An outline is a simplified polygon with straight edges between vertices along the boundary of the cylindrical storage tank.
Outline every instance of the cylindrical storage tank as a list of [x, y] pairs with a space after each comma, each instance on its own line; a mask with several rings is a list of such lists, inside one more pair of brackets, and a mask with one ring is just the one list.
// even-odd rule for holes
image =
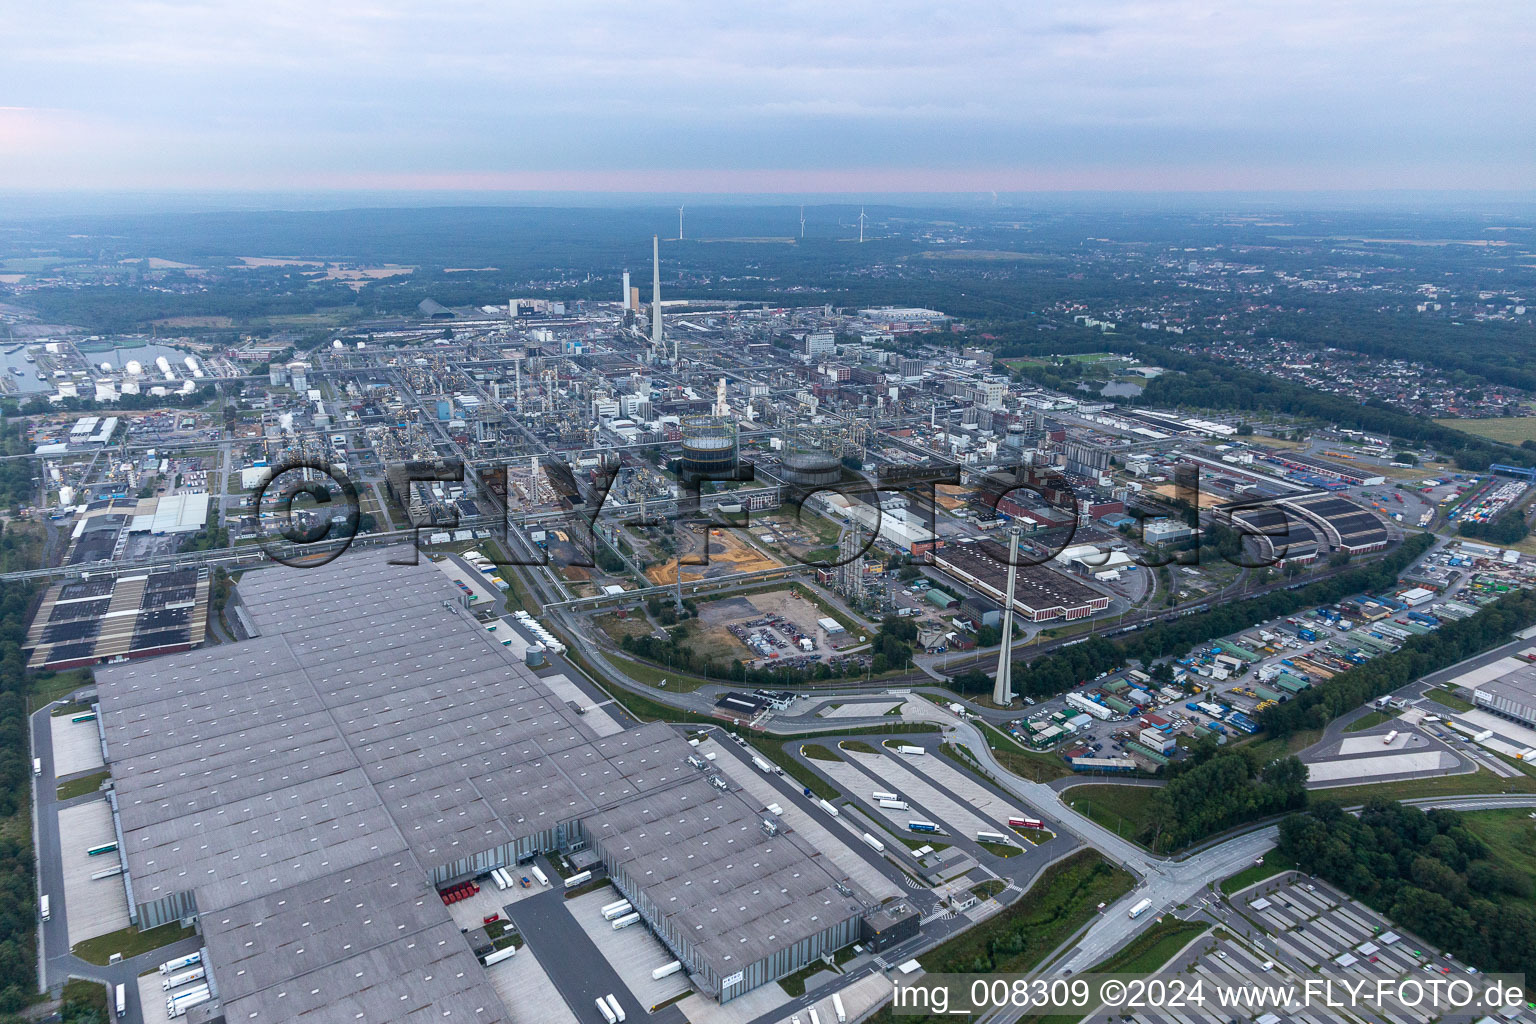
[[841, 463], [837, 456], [823, 452], [802, 452], [785, 455], [781, 467], [781, 475], [786, 483], [801, 487], [820, 487], [834, 485], [840, 481], [842, 473]]
[[525, 665], [530, 668], [540, 668], [546, 664], [546, 649], [542, 643], [530, 644], [525, 653]]
[[684, 478], [717, 478], [733, 474], [737, 463], [737, 442], [733, 425], [716, 417], [689, 417], [682, 420], [682, 457], [678, 473]]

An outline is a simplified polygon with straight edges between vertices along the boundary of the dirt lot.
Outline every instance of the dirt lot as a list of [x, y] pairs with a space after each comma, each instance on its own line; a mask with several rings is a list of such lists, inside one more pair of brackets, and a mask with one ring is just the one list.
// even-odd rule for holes
[[[765, 570], [781, 567], [781, 563], [743, 541], [734, 530], [717, 530], [710, 533], [708, 565], [682, 564], [681, 569], [683, 583], [739, 573]], [[646, 574], [656, 585], [677, 581], [679, 568], [677, 560], [673, 560], [647, 569]], [[690, 550], [684, 553], [684, 558], [699, 558], [694, 552], [700, 551], [700, 541], [694, 539]]]

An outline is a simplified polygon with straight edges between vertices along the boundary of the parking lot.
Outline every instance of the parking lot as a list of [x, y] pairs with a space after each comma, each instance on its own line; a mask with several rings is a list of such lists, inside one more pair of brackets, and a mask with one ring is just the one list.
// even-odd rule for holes
[[[1394, 929], [1386, 919], [1321, 882], [1293, 873], [1259, 883], [1233, 895], [1228, 902], [1206, 898], [1186, 916], [1197, 919], [1205, 913], [1223, 929], [1198, 937], [1191, 946], [1162, 969], [1163, 976], [1254, 978], [1267, 985], [1301, 984], [1321, 973], [1353, 980], [1371, 977], [1408, 978], [1418, 975], [1467, 978], [1468, 968], [1405, 932]], [[1187, 1007], [1176, 1011], [1134, 1013], [1129, 1019], [1146, 1024], [1225, 1024], [1235, 1013], [1210, 1006], [1203, 1010]], [[1341, 1017], [1335, 1012], [1299, 1007], [1282, 1015], [1285, 1023], [1332, 1024]], [[1430, 1011], [1404, 1007], [1388, 1018], [1377, 1012], [1352, 1014], [1360, 1019], [1389, 1019], [1402, 1024], [1426, 1024], [1435, 1017]], [[1499, 1020], [1532, 1024], [1536, 1019], [1528, 1010]], [[1093, 1021], [1123, 1020], [1118, 1014], [1094, 1014]]]
[[71, 947], [83, 940], [127, 928], [130, 923], [123, 880], [120, 874], [93, 880], [90, 876], [120, 864], [119, 853], [115, 851], [91, 857], [87, 851], [91, 848], [115, 842], [110, 806], [105, 799], [94, 799], [59, 810], [58, 817], [68, 938]]
[[642, 922], [617, 931], [602, 915], [601, 908], [622, 898], [617, 889], [606, 887], [566, 901], [566, 907], [597, 948], [608, 961], [643, 1008], [655, 1007], [690, 990], [692, 986], [687, 974], [681, 971], [660, 979], [653, 979], [651, 973], [655, 969], [672, 962], [674, 957]]
[[577, 1024], [578, 1018], [571, 1010], [530, 948], [525, 944], [514, 956], [486, 968], [487, 979], [498, 994], [512, 1024]]
[[715, 753], [717, 757], [712, 766], [730, 782], [764, 807], [769, 803], [777, 803], [784, 809], [779, 821], [799, 834], [833, 863], [837, 872], [857, 883], [877, 899], [903, 895], [903, 890], [848, 845], [859, 840], [829, 816], [806, 811], [789, 799], [761, 772], [713, 739], [706, 739], [697, 749], [700, 754]]
[[64, 778], [74, 774], [102, 769], [104, 764], [97, 724], [94, 719], [86, 722], [73, 723], [69, 714], [51, 716], [50, 723], [54, 768], [57, 777]]
[[932, 760], [927, 757], [914, 757], [909, 761], [894, 753], [868, 754], [843, 750], [843, 756], [869, 773], [873, 780], [869, 793], [877, 789], [897, 793], [901, 800], [914, 802], [925, 813], [908, 816], [908, 821], [916, 817], [935, 822], [951, 836], [962, 840], [967, 849], [972, 849], [978, 832], [990, 832], [1010, 837], [1010, 845], [1025, 846], [1008, 827], [1005, 816], [1002, 821], [990, 821], [974, 813], [973, 809], [943, 792], [920, 773], [919, 761]]

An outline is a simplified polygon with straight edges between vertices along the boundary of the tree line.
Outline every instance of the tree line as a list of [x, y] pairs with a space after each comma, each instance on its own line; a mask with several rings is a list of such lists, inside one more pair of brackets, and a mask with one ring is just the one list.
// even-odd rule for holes
[[1424, 811], [1392, 802], [1374, 801], [1355, 818], [1332, 803], [1319, 803], [1306, 813], [1289, 816], [1279, 826], [1279, 849], [1305, 872], [1321, 876], [1429, 942], [1486, 971], [1529, 972], [1536, 963], [1536, 916], [1528, 907], [1536, 888], [1532, 878], [1493, 860], [1488, 845], [1467, 827], [1463, 816], [1451, 810]]
[[1271, 736], [1284, 737], [1302, 730], [1321, 727], [1341, 715], [1383, 695], [1507, 640], [1512, 632], [1536, 624], [1536, 593], [1520, 590], [1507, 593], [1463, 620], [1447, 622], [1431, 632], [1410, 637], [1397, 651], [1385, 654], [1341, 673], [1260, 714], [1259, 723]]
[[1250, 747], [1219, 748], [1212, 740], [1203, 741], [1189, 757], [1166, 766], [1169, 782], [1149, 795], [1151, 811], [1147, 825], [1139, 838], [1156, 853], [1176, 850], [1242, 824], [1285, 812], [1307, 807], [1307, 769], [1297, 757], [1290, 756], [1264, 763]]
[[1148, 382], [1141, 394], [1128, 401], [1134, 404], [1164, 408], [1173, 407], [1283, 413], [1433, 447], [1465, 469], [1481, 472], [1494, 462], [1525, 466], [1536, 464], [1536, 452], [1479, 437], [1403, 411], [1374, 399], [1363, 402], [1344, 396], [1318, 392], [1291, 381], [1208, 358], [1149, 345], [1141, 347], [1140, 356], [1173, 371]]
[[[25, 638], [26, 620], [33, 594], [30, 585], [0, 580], [0, 825], [6, 826], [27, 820], [30, 813], [30, 771], [27, 709], [29, 682], [20, 645]], [[0, 1013], [14, 1013], [26, 1005], [36, 988], [35, 939], [37, 893], [34, 855], [30, 840], [30, 825], [0, 828]]]

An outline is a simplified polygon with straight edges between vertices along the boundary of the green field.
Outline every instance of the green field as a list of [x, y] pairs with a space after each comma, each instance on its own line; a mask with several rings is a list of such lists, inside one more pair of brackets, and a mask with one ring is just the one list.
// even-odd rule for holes
[[1260, 733], [1246, 742], [1263, 763], [1296, 753], [1318, 742], [1322, 737], [1323, 729], [1314, 729], [1297, 732], [1284, 739], [1273, 738], [1264, 733]]
[[1492, 440], [1518, 445], [1527, 440], [1536, 440], [1536, 416], [1531, 417], [1478, 419], [1438, 419], [1433, 421], [1440, 425]]
[[1473, 705], [1449, 688], [1441, 687], [1436, 687], [1425, 690], [1425, 697], [1431, 701], [1451, 710], [1464, 713], [1473, 710]]
[[1150, 823], [1151, 799], [1153, 792], [1149, 787], [1130, 786], [1111, 784], [1087, 784], [1068, 789], [1065, 794], [1068, 805], [1097, 823], [1140, 845], [1138, 837]]
[[[1098, 914], [1098, 904], [1112, 902], [1133, 888], [1134, 877], [1109, 863], [1097, 851], [1083, 850], [1046, 869], [1023, 896], [993, 917], [945, 942], [921, 957], [928, 973], [1024, 973], [1034, 970], [1054, 950]], [[887, 1003], [870, 1019], [876, 1024], [921, 1024], [946, 1019], [937, 1015], [930, 1017], [902, 1015], [898, 1018]]]
[[[1463, 812], [1466, 827], [1490, 846], [1491, 854], [1489, 859], [1498, 865], [1518, 871], [1536, 883], [1536, 822], [1530, 818], [1531, 811], [1527, 808]], [[1532, 909], [1536, 909], [1536, 895], [1519, 898], [1505, 896]]]
[[1396, 716], [1394, 714], [1382, 711], [1371, 711], [1357, 720], [1344, 727], [1344, 732], [1348, 733], [1365, 731], [1393, 720]]

